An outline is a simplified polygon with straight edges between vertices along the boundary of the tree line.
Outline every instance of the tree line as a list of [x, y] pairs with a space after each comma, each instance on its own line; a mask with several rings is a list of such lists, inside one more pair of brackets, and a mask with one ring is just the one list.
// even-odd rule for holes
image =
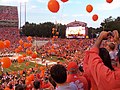
[[99, 28], [95, 28], [89, 27], [88, 30], [88, 35], [90, 38], [95, 37], [96, 37], [96, 34], [98, 34], [102, 31], [104, 30], [105, 31], [109, 31], [118, 30], [119, 34], [120, 32], [120, 17], [114, 18], [111, 16], [109, 17], [104, 20], [103, 19], [103, 23], [102, 21]]
[[26, 22], [24, 26], [23, 25], [21, 32], [20, 30], [21, 35], [30, 36], [46, 37], [51, 37], [55, 34], [52, 33], [52, 29], [54, 28], [58, 28], [56, 30], [56, 32], [59, 32], [58, 36], [61, 38], [65, 38], [66, 25], [59, 24], [55, 24], [51, 22], [39, 23], [40, 24]]
[[[21, 35], [30, 36], [46, 37], [48, 37], [48, 38], [53, 36], [54, 34], [52, 33], [52, 29], [55, 28], [56, 28], [56, 32], [59, 32], [58, 37], [63, 38], [65, 38], [66, 29], [66, 25], [63, 25], [59, 23], [60, 24], [55, 24], [51, 22], [39, 23], [40, 24], [26, 22], [25, 24], [20, 31], [20, 33]], [[118, 30], [119, 34], [120, 32], [120, 17], [114, 18], [111, 16], [107, 18], [102, 22], [101, 23], [100, 25], [102, 25], [98, 28], [88, 27], [88, 35], [91, 39], [92, 38], [96, 37], [96, 34], [98, 34], [102, 31], [104, 30], [105, 31], [109, 31]]]

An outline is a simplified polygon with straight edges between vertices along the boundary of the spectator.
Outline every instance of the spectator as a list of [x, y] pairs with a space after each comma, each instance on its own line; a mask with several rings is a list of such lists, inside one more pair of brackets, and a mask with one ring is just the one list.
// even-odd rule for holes
[[112, 65], [114, 66], [118, 66], [115, 64], [117, 64], [116, 59], [117, 55], [117, 51], [115, 49], [115, 44], [113, 43], [109, 43], [108, 48], [108, 52], [109, 50], [110, 57], [112, 61]]
[[20, 84], [18, 84], [15, 88], [15, 90], [25, 90], [23, 86]]
[[77, 90], [77, 88], [75, 84], [73, 83], [68, 83], [66, 82], [67, 78], [67, 73], [66, 69], [63, 65], [57, 64], [53, 66], [52, 66], [50, 70], [51, 77], [52, 77], [55, 82], [56, 82], [57, 86], [56, 90]]
[[37, 80], [33, 82], [33, 86], [34, 86], [33, 90], [43, 90], [41, 89], [40, 88], [40, 81]]
[[[117, 69], [114, 71], [104, 65], [102, 60], [99, 55], [99, 48], [103, 39], [107, 38], [107, 37], [109, 33], [109, 32], [102, 31], [100, 34], [100, 35], [91, 49], [88, 51], [86, 53], [84, 61], [84, 68], [85, 72], [86, 72], [92, 76], [94, 81], [95, 81], [96, 87], [97, 85], [98, 90], [120, 90], [120, 77], [119, 79], [120, 74], [120, 70], [118, 69]], [[115, 41], [118, 40], [119, 37], [118, 32], [116, 29], [114, 32], [113, 30], [114, 35], [114, 39]], [[88, 69], [89, 67], [89, 71]], [[95, 88], [94, 90], [96, 90]]]
[[107, 50], [108, 49], [103, 48], [100, 48], [99, 51], [99, 55], [101, 58], [105, 66], [107, 66], [109, 69], [114, 70], [113, 66], [112, 65], [109, 53]]
[[67, 68], [68, 71], [67, 82], [74, 82], [78, 89], [79, 90], [88, 90], [88, 83], [85, 77], [81, 75], [81, 77], [79, 73], [79, 68], [76, 62], [69, 62]]

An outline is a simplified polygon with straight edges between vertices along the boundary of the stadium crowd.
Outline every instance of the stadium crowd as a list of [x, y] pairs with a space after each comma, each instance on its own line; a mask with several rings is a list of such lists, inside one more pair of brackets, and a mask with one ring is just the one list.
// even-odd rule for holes
[[[39, 67], [36, 63], [35, 67], [27, 69], [27, 68], [24, 68], [24, 70], [8, 72], [1, 70], [3, 64], [1, 59], [0, 62], [0, 90], [120, 90], [120, 46], [119, 35], [117, 30], [112, 31], [114, 32], [110, 32], [102, 31], [98, 37], [93, 39], [62, 39], [55, 36], [52, 38], [44, 38], [34, 37], [33, 36], [32, 41], [38, 40], [43, 41], [47, 41], [49, 42], [42, 46], [36, 45], [30, 48], [33, 51], [41, 55], [42, 60], [50, 56], [52, 61], [53, 60], [53, 56], [57, 57], [57, 64], [51, 65], [46, 64], [45, 66], [41, 66]], [[12, 57], [11, 53], [17, 53], [19, 52], [14, 50], [19, 47], [20, 49], [20, 40], [21, 40], [26, 43], [27, 41], [25, 36], [20, 36], [18, 28], [18, 14], [17, 7], [1, 6], [0, 9], [0, 41], [9, 40], [11, 44], [9, 48], [0, 49], [0, 58], [5, 56]], [[26, 58], [26, 61], [28, 61], [32, 60], [32, 58]], [[13, 60], [12, 64], [13, 63], [15, 63], [19, 60]], [[19, 67], [17, 63], [15, 67], [13, 68], [15, 68]], [[26, 67], [28, 66], [30, 62], [27, 62]], [[83, 22], [83, 26], [87, 26]], [[31, 45], [32, 42], [28, 43]]]
[[[37, 46], [36, 51], [44, 57], [50, 57], [55, 56], [59, 59], [60, 58], [66, 61], [62, 62], [58, 61], [56, 65], [50, 66], [47, 65], [39, 68], [38, 66], [28, 69], [30, 70], [24, 69], [23, 71], [19, 71], [2, 73], [0, 76], [0, 81], [1, 85], [0, 86], [0, 90], [52, 90], [113, 90], [111, 89], [119, 90], [119, 66], [119, 62], [118, 64], [119, 58], [117, 55], [119, 55], [119, 49], [116, 48], [119, 43], [119, 36], [117, 31], [115, 30], [113, 33], [114, 37], [112, 36], [109, 37], [109, 32], [107, 32], [103, 31], [97, 39], [68, 39], [59, 39], [59, 38], [55, 40], [52, 39], [46, 44], [41, 47]], [[9, 50], [14, 51], [14, 50], [18, 45], [18, 44], [20, 37], [17, 30], [13, 28], [5, 28], [5, 30], [0, 30], [1, 35], [0, 38], [1, 40], [5, 39], [9, 39], [12, 43], [12, 47], [9, 48]], [[45, 40], [47, 39], [36, 38], [39, 40]], [[27, 37], [22, 37], [23, 41]], [[12, 37], [11, 41], [10, 38], [8, 37]], [[108, 40], [104, 40], [102, 39], [107, 39]], [[111, 87], [106, 87], [106, 86], [110, 86]]]
[[18, 14], [17, 7], [6, 6], [5, 8], [5, 6], [1, 6], [0, 11], [1, 15], [0, 13], [0, 20], [18, 20]]

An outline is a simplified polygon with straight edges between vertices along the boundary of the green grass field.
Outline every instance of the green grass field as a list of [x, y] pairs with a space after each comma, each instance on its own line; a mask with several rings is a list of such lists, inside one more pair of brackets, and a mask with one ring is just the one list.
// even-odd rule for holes
[[[36, 63], [30, 62], [30, 64], [28, 66], [26, 66], [26, 62], [21, 63], [20, 64], [16, 62], [16, 63], [12, 63], [12, 65], [9, 68], [5, 68], [3, 69], [3, 72], [12, 72], [12, 71], [19, 71], [19, 70], [24, 70], [26, 68], [26, 69], [29, 69], [29, 68], [34, 68]], [[64, 62], [64, 59], [58, 59], [57, 56], [50, 56], [50, 57], [46, 57], [45, 59], [50, 61], [57, 62], [59, 60], [60, 62]], [[41, 58], [41, 56], [39, 54], [38, 57], [40, 57]], [[38, 66], [42, 66], [39, 63]], [[20, 53], [21, 54], [21, 53]], [[52, 58], [51, 57], [52, 57]]]
[[[20, 64], [18, 63], [12, 63], [12, 65], [8, 68], [4, 68], [4, 72], [10, 72], [15, 71], [24, 70], [26, 67], [26, 69], [33, 68], [35, 67], [35, 63], [31, 62], [30, 63], [27, 67], [26, 64], [26, 62], [24, 62]], [[41, 66], [39, 63], [38, 66]]]

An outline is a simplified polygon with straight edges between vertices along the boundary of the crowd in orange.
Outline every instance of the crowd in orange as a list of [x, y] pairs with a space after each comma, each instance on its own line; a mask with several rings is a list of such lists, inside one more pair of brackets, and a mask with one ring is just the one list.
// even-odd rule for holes
[[[67, 64], [74, 61], [78, 64], [78, 66], [82, 66], [84, 57], [85, 55], [85, 51], [89, 49], [94, 43], [94, 41], [97, 39], [62, 39], [54, 36], [53, 38], [49, 39], [48, 43], [40, 47], [38, 46], [35, 47], [34, 45], [32, 48], [32, 42], [35, 40], [46, 40], [45, 38], [41, 38], [37, 37], [38, 38], [32, 38], [31, 36], [27, 37], [20, 37], [19, 32], [19, 31], [14, 28], [5, 28], [2, 30], [0, 30], [1, 33], [0, 38], [1, 39], [0, 44], [0, 48], [1, 52], [5, 53], [6, 52], [13, 52], [18, 53], [22, 51], [22, 52], [26, 52], [25, 53], [18, 57], [17, 62], [20, 63], [24, 62], [24, 58], [27, 55], [31, 56], [31, 58], [29, 61], [36, 58], [38, 53], [44, 57], [51, 57], [55, 56], [57, 57], [59, 61], [57, 63], [64, 65], [66, 67], [69, 65]], [[21, 85], [26, 89], [24, 90], [34, 90], [34, 83], [35, 81], [39, 81], [40, 82], [40, 86], [39, 88], [51, 90], [54, 90], [54, 86], [51, 83], [49, 79], [49, 70], [51, 66], [45, 65], [47, 66], [42, 66], [40, 67], [36, 64], [34, 68], [31, 68], [27, 70], [26, 67], [24, 70], [18, 71], [9, 72], [3, 73], [0, 75], [0, 84], [1, 82], [0, 89], [3, 90], [14, 90], [15, 87], [20, 84]], [[12, 63], [9, 57], [2, 57], [1, 60], [1, 66], [4, 68], [9, 68]], [[81, 71], [79, 75], [81, 76], [81, 81], [83, 78], [83, 82], [86, 84], [89, 82], [85, 83], [87, 78], [86, 77], [82, 71]], [[106, 47], [107, 45], [107, 41], [104, 41], [101, 47]], [[30, 62], [26, 62], [26, 66], [28, 66]], [[65, 62], [61, 62], [60, 59], [63, 59], [64, 61]], [[35, 48], [37, 53], [34, 52]], [[87, 90], [89, 89], [84, 89]], [[89, 86], [88, 84], [87, 86]]]

